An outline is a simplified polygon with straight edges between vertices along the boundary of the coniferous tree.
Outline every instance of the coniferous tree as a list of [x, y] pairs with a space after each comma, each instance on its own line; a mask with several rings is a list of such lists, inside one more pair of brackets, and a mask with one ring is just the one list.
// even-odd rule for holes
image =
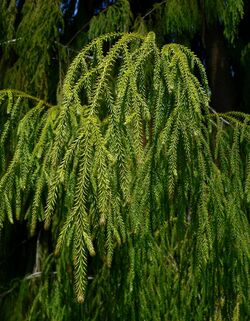
[[[24, 88], [37, 96], [15, 90], [1, 90], [0, 95], [0, 137], [1, 249], [8, 245], [8, 234], [13, 232], [12, 223], [23, 230], [26, 225], [30, 236], [35, 235], [36, 242], [31, 251], [33, 258], [29, 268], [14, 281], [12, 277], [0, 295], [2, 320], [209, 320], [248, 320], [250, 312], [249, 301], [249, 215], [250, 187], [249, 116], [240, 112], [216, 113], [209, 107], [210, 95], [205, 70], [199, 59], [185, 46], [174, 44], [158, 46], [153, 32], [114, 34], [95, 37], [107, 31], [124, 31], [111, 23], [108, 30], [102, 29], [109, 13], [112, 18], [114, 6], [110, 6], [91, 22], [104, 18], [98, 27], [90, 26], [89, 36], [94, 38], [74, 59], [57, 94], [57, 104], [50, 104], [36, 97], [49, 97], [49, 77], [45, 79], [50, 62], [42, 63], [45, 69], [37, 70], [44, 82], [29, 82], [28, 69], [24, 72]], [[119, 7], [119, 0], [116, 5], [123, 19], [116, 23], [130, 29], [132, 17], [128, 6]], [[50, 42], [53, 48], [55, 39], [49, 35]]]

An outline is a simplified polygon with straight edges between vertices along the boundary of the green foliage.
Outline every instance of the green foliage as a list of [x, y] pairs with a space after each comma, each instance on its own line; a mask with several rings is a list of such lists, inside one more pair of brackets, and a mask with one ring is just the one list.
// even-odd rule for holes
[[192, 34], [196, 32], [196, 28], [201, 25], [201, 14], [199, 8], [199, 1], [186, 0], [184, 1], [167, 1], [164, 7], [159, 5], [158, 7], [160, 11], [163, 10], [162, 14], [164, 15], [163, 20], [165, 23], [165, 28], [166, 32], [171, 33], [175, 33], [180, 34], [186, 32]]
[[[95, 39], [80, 52], [72, 63], [66, 75], [62, 91], [62, 99], [55, 107], [22, 93], [10, 90], [0, 91], [1, 117], [0, 212], [0, 224], [4, 227], [7, 221], [26, 220], [32, 235], [41, 221], [53, 233], [55, 256], [49, 256], [41, 277], [35, 280], [24, 279], [20, 291], [25, 287], [30, 294], [18, 294], [28, 299], [25, 311], [20, 312], [24, 320], [198, 320], [247, 320], [250, 312], [249, 281], [250, 249], [249, 239], [250, 165], [250, 116], [242, 113], [215, 114], [210, 111], [208, 86], [204, 68], [196, 56], [184, 46], [173, 44], [166, 45], [161, 49], [156, 45], [154, 32], [150, 32], [145, 36], [136, 33], [108, 34]], [[78, 302], [84, 304], [78, 305], [72, 297], [73, 284]], [[17, 292], [13, 291], [14, 303]]]
[[[233, 43], [237, 32], [237, 27], [243, 15], [243, 0], [231, 1], [218, 0], [214, 1], [209, 0], [197, 1], [188, 0], [178, 1], [171, 0], [166, 2], [164, 10], [167, 32], [176, 32], [180, 34], [183, 32], [193, 33], [203, 28], [203, 24], [211, 25], [215, 23], [220, 19], [224, 26], [224, 35], [229, 42]], [[162, 10], [161, 5], [158, 9]]]
[[93, 16], [91, 20], [89, 29], [88, 34], [89, 39], [91, 40], [102, 34], [113, 32], [125, 32], [129, 31], [132, 21], [133, 16], [130, 8], [130, 4], [128, 0], [117, 0], [115, 4], [102, 11], [99, 15]]
[[125, 0], [119, 0], [96, 16], [93, 17], [90, 22], [89, 37], [91, 39], [108, 32], [114, 32], [127, 31], [132, 29], [138, 32], [145, 30], [146, 25], [148, 30], [153, 30], [160, 38], [162, 35], [173, 34], [183, 40], [183, 34], [189, 37], [198, 32], [203, 32], [212, 25], [216, 24], [219, 20], [223, 25], [225, 38], [231, 43], [233, 43], [237, 34], [237, 27], [243, 16], [243, 0], [232, 0], [228, 1], [220, 0], [204, 0], [200, 1], [196, 0], [171, 0], [159, 2], [155, 2], [152, 9], [147, 12], [143, 17], [139, 16], [133, 21], [129, 1]]
[[[7, 1], [2, 0], [0, 4], [0, 47], [3, 54], [0, 58], [1, 77], [0, 84], [2, 88], [14, 88], [25, 91], [44, 99], [55, 101], [57, 90], [55, 83], [61, 88], [67, 67], [78, 49], [85, 45], [87, 41], [106, 33], [135, 31], [144, 35], [151, 30], [155, 32], [160, 43], [164, 45], [166, 35], [174, 34], [174, 39], [186, 44], [195, 33], [200, 32], [204, 35], [205, 30], [220, 21], [224, 28], [224, 35], [229, 42], [233, 43], [237, 35], [237, 27], [243, 16], [243, 0], [232, 1], [216, 0], [199, 0], [173, 0], [158, 2], [154, 2], [153, 7], [143, 16], [134, 16], [131, 8], [132, 2], [128, 0], [119, 0], [109, 6], [97, 15], [92, 17], [89, 21], [85, 21], [78, 32], [66, 44], [61, 42], [59, 29], [68, 32], [64, 26], [62, 14], [60, 10], [60, 0], [38, 1], [26, 0], [20, 12], [16, 7], [16, 0]], [[73, 40], [75, 47], [71, 48]]]
[[[57, 46], [55, 42], [59, 40], [59, 27], [63, 28], [63, 21], [59, 7], [60, 1], [44, 1], [40, 0], [38, 1], [26, 0], [19, 15], [15, 6], [15, 1], [2, 1], [0, 5], [0, 19], [3, 25], [3, 31], [0, 39], [3, 44], [5, 61], [4, 59], [1, 64], [7, 64], [13, 60], [7, 61], [13, 54], [17, 57], [6, 73], [3, 81], [5, 85], [20, 89], [38, 95], [43, 98], [47, 98], [49, 93], [49, 85], [48, 83], [53, 75], [52, 71], [53, 57], [57, 55]], [[16, 23], [22, 16], [20, 23]]]
[[14, 38], [14, 26], [16, 11], [15, 5], [15, 1], [13, 0], [12, 1], [2, 0], [0, 6], [0, 33], [1, 41], [5, 40], [6, 41]]

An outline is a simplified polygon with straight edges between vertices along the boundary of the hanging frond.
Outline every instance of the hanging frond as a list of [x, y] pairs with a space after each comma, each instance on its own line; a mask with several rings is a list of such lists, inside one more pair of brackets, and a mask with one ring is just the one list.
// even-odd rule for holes
[[[161, 50], [156, 44], [154, 32], [144, 36], [134, 33], [104, 35], [94, 40], [79, 53], [68, 70], [62, 90], [62, 99], [57, 106], [51, 106], [30, 96], [11, 90], [0, 91], [1, 113], [0, 146], [1, 150], [0, 185], [0, 221], [1, 227], [18, 219], [27, 221], [31, 234], [42, 224], [53, 232], [53, 242], [56, 258], [47, 267], [28, 312], [31, 320], [56, 320], [63, 314], [72, 320], [79, 319], [73, 309], [84, 319], [99, 320], [215, 320], [246, 320], [249, 313], [249, 270], [250, 264], [249, 219], [250, 179], [250, 136], [249, 115], [231, 112], [223, 114], [211, 113], [209, 106], [209, 91], [204, 68], [196, 56], [188, 48], [174, 44], [165, 45]], [[63, 288], [62, 277], [70, 288], [74, 283], [77, 300], [84, 305], [80, 307], [70, 299], [71, 313], [58, 311], [66, 304], [68, 296]], [[43, 298], [49, 302], [43, 305]]]

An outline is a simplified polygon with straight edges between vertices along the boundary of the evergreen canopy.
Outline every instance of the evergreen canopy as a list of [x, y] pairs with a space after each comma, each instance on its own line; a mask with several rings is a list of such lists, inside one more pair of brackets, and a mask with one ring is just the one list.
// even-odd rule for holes
[[[110, 34], [97, 37], [78, 54], [68, 69], [57, 105], [51, 105], [42, 100], [15, 90], [0, 90], [1, 110], [0, 125], [0, 195], [0, 223], [2, 227], [18, 220], [27, 222], [31, 235], [42, 222], [45, 228], [51, 230], [54, 255], [43, 249], [41, 269], [35, 271], [39, 277], [26, 276], [16, 291], [4, 298], [3, 309], [6, 320], [129, 320], [247, 320], [250, 314], [249, 276], [250, 242], [249, 216], [250, 188], [250, 116], [239, 112], [214, 113], [209, 106], [209, 90], [204, 67], [196, 56], [184, 46], [173, 44], [157, 47], [154, 32], [143, 35], [135, 33]], [[12, 300], [18, 303], [16, 312], [8, 311]], [[79, 304], [74, 300], [73, 287]]]

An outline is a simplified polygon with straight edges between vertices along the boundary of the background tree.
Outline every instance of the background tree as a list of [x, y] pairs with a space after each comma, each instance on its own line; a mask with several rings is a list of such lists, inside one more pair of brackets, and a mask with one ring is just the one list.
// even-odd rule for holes
[[[230, 69], [230, 65], [222, 62], [230, 45], [235, 46], [236, 28], [243, 14], [243, 3], [219, 2], [212, 8], [209, 2], [180, 2], [180, 8], [173, 1], [141, 4], [121, 1], [103, 4], [72, 2], [46, 4], [42, 1], [3, 2], [1, 11], [2, 37], [2, 86], [25, 90], [31, 94], [6, 89], [1, 92], [1, 225], [1, 278], [2, 282], [1, 305], [2, 318], [8, 320], [77, 320], [81, 319], [128, 320], [247, 320], [249, 315], [249, 192], [250, 173], [249, 150], [249, 116], [242, 113], [212, 114], [209, 105], [209, 91], [204, 68], [199, 60], [187, 48], [173, 44], [162, 46], [168, 41], [178, 41], [193, 48], [200, 43], [196, 51], [201, 53], [205, 43], [208, 56], [202, 57], [207, 66], [213, 97], [218, 79], [222, 79]], [[136, 34], [97, 36], [106, 32], [136, 30]], [[249, 46], [242, 46], [242, 63], [247, 64]], [[79, 53], [64, 76], [71, 60], [90, 39], [96, 39]], [[231, 93], [229, 84], [225, 81], [225, 93]], [[223, 108], [214, 97], [213, 107]], [[74, 287], [77, 300], [84, 305], [75, 303]], [[28, 37], [31, 28], [36, 32]], [[94, 8], [97, 16], [91, 17]], [[215, 28], [217, 40], [213, 40]], [[51, 101], [40, 100], [32, 95]]]

